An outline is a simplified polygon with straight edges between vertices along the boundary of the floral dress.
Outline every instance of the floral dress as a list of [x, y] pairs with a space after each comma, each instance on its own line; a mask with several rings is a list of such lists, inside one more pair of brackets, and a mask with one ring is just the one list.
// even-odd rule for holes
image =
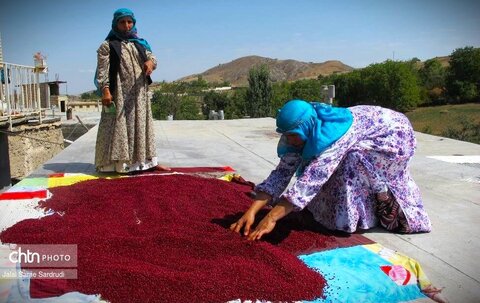
[[272, 204], [276, 203], [280, 194], [294, 205], [294, 210], [301, 210], [307, 208], [318, 222], [329, 229], [353, 232], [359, 229], [368, 229], [377, 225], [378, 219], [375, 214], [376, 208], [376, 194], [389, 190], [406, 218], [408, 232], [430, 232], [431, 224], [423, 205], [419, 190], [408, 170], [408, 163], [414, 153], [416, 142], [413, 129], [407, 117], [400, 113], [376, 106], [356, 106], [350, 108], [354, 118], [352, 126], [342, 137], [304, 167], [303, 172], [291, 186], [284, 192], [295, 172], [302, 163], [301, 155], [290, 153], [281, 158], [277, 167], [266, 180], [256, 186], [256, 190], [265, 192], [274, 197]]
[[[102, 111], [97, 136], [95, 158], [95, 165], [97, 170], [102, 172], [115, 171], [122, 173], [147, 169], [157, 166], [158, 162], [156, 152], [151, 105], [151, 95], [148, 90], [148, 85], [143, 68], [143, 63], [137, 49], [133, 43], [128, 41], [121, 41], [121, 52], [120, 65], [117, 76], [117, 84], [115, 90], [111, 92], [117, 110], [112, 113]], [[104, 41], [98, 50], [97, 80], [101, 88], [109, 84], [110, 50], [109, 41]], [[156, 65], [156, 57], [148, 50], [147, 57]]]

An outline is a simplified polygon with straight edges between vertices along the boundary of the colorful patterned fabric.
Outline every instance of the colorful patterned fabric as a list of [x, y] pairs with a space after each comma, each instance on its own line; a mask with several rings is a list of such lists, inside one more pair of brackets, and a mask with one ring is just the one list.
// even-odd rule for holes
[[299, 256], [308, 266], [319, 272], [326, 278], [328, 282], [324, 298], [308, 302], [328, 303], [339, 302], [347, 303], [352, 302], [381, 302], [388, 303], [405, 302], [426, 299], [426, 295], [421, 291], [431, 286], [430, 282], [417, 261], [406, 256], [377, 244], [370, 244], [332, 250]]
[[[355, 118], [348, 132], [305, 167], [304, 172], [284, 194], [283, 196], [294, 205], [295, 210], [300, 210], [306, 207], [311, 211], [317, 221], [329, 229], [353, 232], [359, 229], [368, 229], [377, 225], [378, 220], [375, 214], [376, 193], [383, 192], [388, 188], [394, 196], [405, 216], [410, 232], [427, 232], [431, 230], [431, 224], [423, 205], [419, 190], [408, 170], [408, 164], [414, 153], [416, 142], [413, 129], [407, 117], [400, 113], [384, 108], [372, 106], [357, 106], [349, 108]], [[274, 197], [273, 205], [288, 185], [294, 173], [302, 162], [302, 158], [298, 154], [290, 153], [282, 157], [277, 167], [261, 184], [257, 185], [256, 190], [266, 192]]]

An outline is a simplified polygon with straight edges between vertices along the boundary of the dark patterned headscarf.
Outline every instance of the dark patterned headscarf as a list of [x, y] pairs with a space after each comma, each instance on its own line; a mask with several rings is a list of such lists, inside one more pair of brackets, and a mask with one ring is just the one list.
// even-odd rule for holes
[[[137, 33], [136, 24], [136, 20], [132, 11], [126, 8], [120, 8], [114, 12], [111, 29], [109, 33], [106, 38], [106, 40], [116, 39], [123, 40], [127, 40], [133, 42], [137, 42], [143, 46], [148, 50], [151, 51], [151, 48], [148, 42], [144, 39], [138, 37]], [[132, 19], [134, 26], [130, 31], [126, 33], [122, 33], [118, 31], [117, 26], [118, 21], [124, 17], [129, 17]]]

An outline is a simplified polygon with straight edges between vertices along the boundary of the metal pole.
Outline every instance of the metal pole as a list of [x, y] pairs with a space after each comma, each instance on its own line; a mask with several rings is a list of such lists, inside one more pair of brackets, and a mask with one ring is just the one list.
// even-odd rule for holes
[[34, 77], [33, 72], [31, 69], [29, 72], [29, 99], [27, 101], [30, 108], [31, 106], [32, 101], [34, 98]]
[[9, 131], [12, 131], [12, 115], [11, 110], [10, 86], [9, 79], [10, 69], [9, 64], [5, 64], [5, 71], [4, 69], [5, 75], [4, 74], [5, 82], [5, 93], [7, 105], [7, 109], [9, 120]]
[[25, 69], [23, 68], [21, 68], [19, 73], [20, 81], [20, 95], [22, 107], [24, 109], [26, 108], [25, 99], [25, 88], [24, 83]]
[[36, 90], [37, 94], [36, 103], [36, 108], [38, 111], [39, 119], [39, 123], [42, 124], [42, 123], [41, 104], [39, 79], [39, 74], [37, 71], [36, 76]]
[[24, 69], [20, 67], [15, 67], [15, 86], [18, 87], [17, 92], [16, 90], [18, 101], [18, 109], [21, 111], [19, 112], [23, 112], [25, 106], [22, 93], [22, 84], [21, 71]]

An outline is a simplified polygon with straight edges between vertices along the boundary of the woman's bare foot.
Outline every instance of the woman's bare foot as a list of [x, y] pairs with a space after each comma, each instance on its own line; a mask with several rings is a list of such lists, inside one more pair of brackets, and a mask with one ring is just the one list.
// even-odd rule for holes
[[388, 192], [381, 192], [376, 194], [377, 201], [382, 201], [380, 202], [387, 201], [389, 198]]
[[160, 171], [171, 171], [171, 168], [167, 166], [164, 166], [159, 164], [159, 166], [158, 164], [155, 168], [155, 170]]
[[430, 298], [436, 302], [443, 303], [449, 303], [449, 302], [441, 293], [441, 292], [443, 288], [439, 288], [432, 286], [434, 285], [430, 285], [423, 289], [422, 290], [422, 291], [426, 296]]

